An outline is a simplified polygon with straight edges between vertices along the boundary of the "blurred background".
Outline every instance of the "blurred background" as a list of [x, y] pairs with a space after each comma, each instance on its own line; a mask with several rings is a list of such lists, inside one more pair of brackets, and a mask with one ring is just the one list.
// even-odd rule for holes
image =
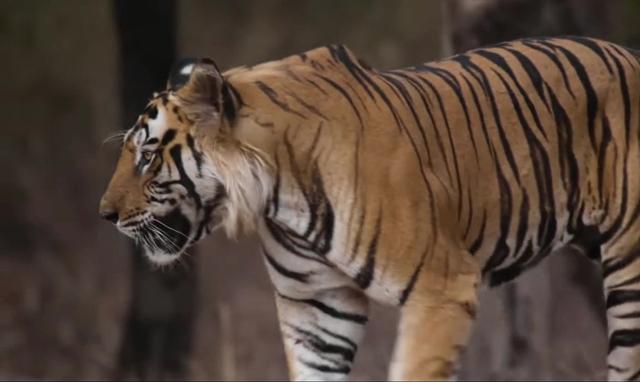
[[[107, 137], [131, 125], [153, 91], [162, 89], [172, 62], [183, 56], [208, 56], [224, 68], [272, 60], [330, 43], [344, 43], [372, 65], [382, 69], [412, 65], [482, 45], [525, 36], [577, 34], [604, 38], [640, 49], [640, 2], [633, 0], [445, 0], [414, 1], [354, 0], [230, 0], [226, 1], [166, 0], [0, 0], [0, 53], [2, 69], [0, 163], [5, 163], [0, 181], [0, 371], [0, 379], [118, 379], [279, 380], [287, 377], [271, 288], [253, 237], [230, 243], [219, 233], [201, 243], [186, 266], [155, 272], [117, 230], [97, 217], [98, 202], [114, 167], [120, 144], [103, 142]], [[514, 283], [482, 292], [479, 319], [461, 365], [461, 379], [519, 380], [536, 379], [602, 379], [605, 375], [606, 337], [599, 269], [580, 257], [559, 256], [549, 259]], [[397, 316], [393, 309], [374, 306], [366, 339], [357, 357], [353, 380], [385, 379], [392, 348]]]

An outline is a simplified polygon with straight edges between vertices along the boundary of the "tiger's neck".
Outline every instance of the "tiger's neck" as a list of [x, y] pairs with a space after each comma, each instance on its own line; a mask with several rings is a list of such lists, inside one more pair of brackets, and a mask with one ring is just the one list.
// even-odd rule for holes
[[[287, 86], [288, 79], [273, 75], [272, 71], [265, 71], [264, 76], [251, 72], [246, 76], [234, 75], [229, 82], [230, 93], [234, 96], [235, 120], [231, 121], [230, 126], [233, 136], [237, 141], [255, 151], [269, 167], [269, 182], [272, 187], [261, 207], [254, 217], [257, 222], [268, 221], [270, 231], [282, 229], [292, 232], [308, 233], [310, 237], [318, 237], [318, 247], [321, 252], [328, 242], [320, 237], [326, 232], [324, 225], [333, 219], [333, 212], [322, 186], [314, 183], [322, 181], [326, 174], [318, 174], [324, 163], [320, 156], [322, 142], [314, 147], [309, 137], [319, 136], [320, 142], [329, 127], [329, 122], [316, 120], [312, 116], [305, 118], [292, 118], [285, 105], [283, 110], [278, 104], [289, 105], [294, 103], [281, 88]], [[313, 206], [309, 204], [309, 197], [315, 200]], [[269, 98], [271, 94], [275, 100]]]

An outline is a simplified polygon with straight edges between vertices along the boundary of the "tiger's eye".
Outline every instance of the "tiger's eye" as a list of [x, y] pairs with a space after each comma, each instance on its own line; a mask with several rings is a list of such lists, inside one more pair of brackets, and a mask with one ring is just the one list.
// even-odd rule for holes
[[142, 155], [143, 159], [148, 162], [149, 160], [150, 162], [154, 155], [154, 153], [150, 151], [146, 151], [142, 153]]

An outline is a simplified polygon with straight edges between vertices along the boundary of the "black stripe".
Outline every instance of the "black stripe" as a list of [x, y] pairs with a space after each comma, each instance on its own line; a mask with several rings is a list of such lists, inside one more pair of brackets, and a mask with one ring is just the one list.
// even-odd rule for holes
[[[451, 172], [449, 159], [446, 153], [441, 135], [433, 115], [431, 101], [427, 98], [426, 91], [417, 81], [417, 80], [405, 75], [407, 79], [419, 93], [424, 107], [431, 123], [431, 127], [434, 131], [437, 145], [445, 162], [445, 166], [449, 179], [453, 178]], [[424, 139], [427, 153], [427, 158], [429, 165], [431, 162], [431, 155], [426, 137], [423, 131], [423, 141]]]
[[[436, 135], [437, 142], [441, 151], [444, 152], [443, 149], [442, 140], [439, 132], [435, 125], [434, 118], [431, 109], [430, 100], [427, 100], [427, 95], [425, 89], [419, 84], [415, 78], [403, 72], [394, 72], [394, 74], [403, 78], [411, 85], [418, 94], [426, 111], [430, 121], [431, 121], [431, 125]], [[428, 165], [432, 162], [430, 149], [428, 145], [428, 141], [423, 127], [421, 126], [420, 131], [427, 155]], [[443, 156], [447, 167], [447, 171], [449, 172], [449, 164], [446, 155]]]
[[357, 230], [354, 246], [353, 247], [351, 256], [349, 261], [353, 261], [353, 260], [357, 255], [359, 250], [364, 224], [366, 210], [362, 207]]
[[417, 67], [420, 70], [427, 70], [439, 77], [450, 87], [456, 96], [463, 110], [467, 129], [474, 151], [476, 159], [477, 161], [479, 156], [477, 146], [473, 132], [471, 128], [471, 124], [467, 105], [462, 93], [460, 84], [453, 74], [443, 69], [438, 68], [426, 65], [421, 65]]
[[[634, 67], [634, 65], [625, 52], [617, 46], [613, 44], [609, 44], [608, 46], [615, 51], [618, 55], [623, 57], [630, 67]], [[629, 53], [629, 51], [625, 51], [628, 53]]]
[[335, 339], [342, 341], [350, 346], [353, 351], [357, 351], [358, 347], [358, 345], [348, 337], [335, 333], [325, 328], [318, 325], [315, 325], [316, 328], [325, 334]]
[[377, 221], [375, 230], [368, 249], [366, 258], [365, 263], [360, 269], [354, 279], [357, 284], [363, 289], [368, 288], [372, 281], [374, 276], [375, 260], [376, 252], [381, 229], [381, 223], [382, 213], [380, 213]]
[[[627, 211], [628, 197], [628, 175], [627, 166], [628, 162], [627, 159], [628, 151], [625, 151], [623, 170], [622, 199], [619, 211], [619, 213], [606, 231], [602, 233], [601, 240], [605, 242], [612, 238], [615, 233], [619, 230], [622, 225], [625, 216]], [[622, 231], [621, 235], [617, 237], [620, 237], [631, 227], [633, 222], [636, 220], [632, 218], [628, 220], [626, 227]], [[637, 208], [640, 203], [638, 203]]]
[[[404, 130], [411, 144], [418, 162], [424, 182], [430, 195], [432, 195], [431, 187], [426, 177], [425, 173], [423, 159], [418, 148], [413, 136], [406, 127], [403, 125]], [[447, 165], [447, 172], [451, 180], [451, 174], [448, 165], [447, 157], [440, 139], [439, 133], [434, 121], [429, 107], [427, 105], [427, 110], [437, 136], [441, 151]], [[423, 139], [426, 151], [429, 156], [428, 161], [431, 162], [426, 136], [424, 130], [414, 110], [413, 106], [410, 106], [419, 131]], [[458, 189], [461, 190], [461, 183], [458, 171], [455, 149], [452, 145], [453, 158], [456, 169], [456, 174], [458, 181]], [[398, 89], [403, 89], [403, 93], [408, 97], [406, 102], [412, 102], [408, 99], [411, 98], [405, 88], [397, 79], [394, 83], [400, 88]], [[414, 88], [422, 90], [418, 92], [425, 91], [418, 84], [414, 84]], [[415, 77], [423, 81], [428, 81], [418, 76]], [[448, 129], [448, 123], [445, 116], [444, 118]], [[435, 214], [432, 214], [432, 220], [435, 220]], [[421, 93], [421, 97], [424, 103], [424, 98]], [[449, 137], [451, 142], [451, 135], [449, 131]], [[460, 208], [457, 209], [459, 215]], [[406, 77], [408, 80], [410, 77]]]
[[587, 107], [588, 127], [592, 148], [596, 151], [596, 142], [595, 121], [599, 107], [598, 98], [584, 66], [581, 62], [572, 52], [565, 48], [549, 42], [540, 41], [540, 44], [556, 49], [563, 53], [575, 71], [585, 91], [587, 99]]
[[612, 274], [616, 272], [625, 268], [638, 259], [638, 253], [632, 253], [632, 254], [625, 256], [621, 258], [614, 258], [605, 260], [602, 264], [603, 274], [603, 278], [605, 279]]
[[[286, 228], [281, 226], [275, 221], [265, 217], [265, 224], [273, 239], [287, 251], [299, 257], [319, 263], [329, 266], [329, 263], [322, 257], [311, 251], [313, 250], [305, 240], [296, 233]], [[303, 253], [303, 251], [307, 251], [313, 253], [313, 255]]]
[[635, 319], [640, 318], [640, 311], [636, 311], [627, 313], [623, 314], [620, 314], [614, 315], [615, 318], [620, 319]]
[[514, 93], [502, 75], [494, 71], [506, 89], [513, 105], [528, 144], [530, 157], [533, 163], [532, 166], [534, 172], [539, 199], [539, 203], [540, 221], [538, 231], [538, 244], [541, 252], [546, 252], [546, 249], [551, 245], [556, 234], [557, 224], [555, 213], [554, 191], [552, 184], [552, 179], [551, 166], [544, 146], [531, 131], [525, 117], [522, 112], [521, 106]]
[[312, 362], [304, 360], [300, 360], [301, 363], [308, 367], [324, 373], [325, 373], [348, 374], [352, 369], [348, 366], [333, 367]]
[[[392, 74], [402, 77], [417, 91], [418, 87], [408, 75], [399, 72], [397, 73], [381, 74], [382, 78], [386, 79], [390, 87], [395, 87], [399, 90], [413, 117], [415, 123], [421, 135], [424, 146], [428, 154], [429, 151], [425, 131], [414, 107], [414, 101], [402, 82], [391, 75]], [[418, 93], [422, 99], [424, 105], [425, 101], [423, 96], [418, 90]]]
[[[486, 145], [489, 149], [490, 155], [495, 164], [494, 148], [488, 133], [486, 123], [485, 117], [477, 94], [469, 79], [462, 73], [462, 77], [465, 81], [468, 87], [471, 92], [473, 101], [476, 108], [480, 117], [481, 126]], [[467, 70], [476, 80], [481, 87], [482, 85], [481, 81], [471, 72]]]
[[619, 283], [609, 286], [609, 289], [621, 288], [640, 281], [640, 274], [633, 277], [624, 280], [619, 282]]
[[632, 375], [627, 379], [630, 381], [637, 381], [640, 377], [640, 370], [638, 370]]
[[328, 118], [315, 107], [304, 100], [294, 93], [292, 92], [287, 91], [287, 94], [293, 98], [301, 105], [311, 112], [313, 114], [314, 114], [324, 120], [328, 120]]
[[[445, 123], [445, 127], [447, 131], [449, 144], [454, 166], [456, 186], [459, 195], [460, 194], [462, 189], [460, 174], [457, 152], [453, 141], [451, 129], [447, 115], [448, 115], [444, 107], [444, 103], [440, 94], [434, 85], [427, 79], [422, 76], [418, 75], [415, 77], [424, 84], [428, 86], [431, 90], [437, 99], [441, 115]], [[444, 151], [442, 155], [446, 155]], [[450, 180], [455, 180], [450, 177]]]
[[609, 339], [609, 354], [618, 347], [634, 347], [640, 345], [640, 329], [621, 329], [613, 331]]
[[550, 100], [556, 126], [558, 133], [558, 149], [562, 183], [567, 195], [567, 209], [569, 213], [569, 218], [568, 233], [575, 234], [578, 228], [577, 226], [582, 224], [581, 217], [576, 214], [580, 197], [580, 188], [578, 184], [578, 166], [573, 147], [573, 129], [569, 118], [565, 110], [559, 102], [555, 94], [550, 87], [545, 84]]
[[304, 329], [292, 325], [288, 325], [300, 335], [305, 338], [307, 343], [315, 350], [321, 353], [333, 354], [337, 354], [341, 356], [344, 360], [348, 362], [352, 362], [354, 358], [355, 354], [353, 349], [327, 342], [322, 338], [316, 334]]
[[160, 93], [159, 93], [157, 97], [155, 97], [160, 99], [163, 106], [165, 106], [167, 105], [169, 101], [168, 96], [169, 98], [169, 93], [168, 91], [164, 91]]
[[631, 303], [640, 302], [640, 290], [613, 290], [607, 294], [606, 299], [606, 306], [607, 310], [610, 308], [627, 303]]
[[237, 108], [236, 101], [233, 96], [237, 93], [233, 87], [226, 81], [224, 81], [222, 87], [222, 108], [223, 114], [228, 121], [234, 121], [236, 117], [236, 110]]
[[[430, 186], [425, 173], [424, 167], [423, 160], [421, 156], [416, 143], [414, 139], [410, 133], [395, 109], [386, 95], [376, 83], [372, 79], [367, 76], [364, 77], [384, 102], [388, 109], [391, 113], [400, 131], [406, 133], [408, 138], [410, 142], [415, 155], [419, 163], [422, 178], [430, 193], [431, 194]], [[454, 157], [455, 160], [455, 154]]]
[[524, 242], [525, 237], [529, 229], [528, 225], [529, 213], [529, 199], [528, 195], [524, 189], [521, 188], [522, 198], [519, 215], [518, 223], [518, 227], [516, 235], [516, 244], [514, 252], [517, 255], [520, 251]]
[[467, 216], [465, 220], [464, 227], [464, 232], [462, 237], [463, 241], [467, 242], [468, 236], [468, 235], [472, 226], [471, 224], [473, 220], [473, 215], [474, 211], [472, 197], [472, 192], [467, 192], [467, 203], [468, 207]]
[[399, 299], [400, 305], [404, 305], [414, 288], [417, 281], [418, 276], [422, 269], [428, 250], [429, 249], [425, 249], [417, 266], [412, 274], [408, 284], [402, 291]]
[[226, 199], [227, 194], [224, 185], [218, 184], [215, 191], [215, 197], [212, 199], [207, 201], [204, 206], [203, 211], [204, 218], [202, 220], [198, 228], [197, 233], [195, 237], [194, 242], [201, 239], [205, 231], [207, 234], [211, 233], [211, 228], [209, 225], [213, 218], [213, 213], [221, 204], [224, 199]]
[[594, 52], [603, 62], [607, 68], [609, 74], [612, 74], [612, 69], [610, 64], [606, 58], [604, 53], [602, 49], [595, 41], [591, 39], [578, 36], [566, 36], [563, 38], [585, 46]]
[[342, 45], [338, 47], [330, 47], [329, 49], [334, 58], [345, 65], [352, 74], [361, 84], [375, 103], [376, 101], [369, 89], [369, 85], [384, 102], [388, 109], [392, 114], [397, 125], [400, 131], [405, 131], [406, 129], [399, 115], [386, 95], [378, 85], [371, 79], [369, 75], [364, 69], [353, 63], [346, 50]]
[[328, 95], [328, 93], [321, 87], [315, 82], [313, 80], [306, 78], [305, 80], [309, 83], [315, 88], [323, 94], [326, 95]]
[[338, 84], [332, 80], [322, 75], [315, 74], [320, 78], [326, 82], [339, 92], [344, 98], [348, 101], [357, 117], [360, 125], [360, 131], [362, 132], [364, 129], [364, 125], [362, 117], [359, 112], [354, 103], [352, 99], [344, 88], [343, 88]]
[[[535, 253], [533, 249], [531, 241], [527, 241], [527, 245], [515, 262], [504, 268], [492, 271], [489, 278], [489, 287], [495, 287], [513, 280], [528, 268], [533, 266], [544, 257], [544, 253]], [[528, 262], [533, 258], [534, 254], [538, 255], [538, 258], [535, 258], [534, 261]]]
[[315, 308], [325, 314], [333, 318], [353, 322], [359, 324], [365, 324], [368, 320], [367, 316], [355, 313], [346, 312], [340, 311], [315, 299], [297, 299], [280, 294], [278, 295], [283, 298], [294, 302], [303, 303], [311, 306]]
[[177, 183], [181, 184], [187, 191], [188, 195], [194, 200], [197, 209], [201, 208], [202, 204], [200, 196], [196, 191], [195, 186], [193, 182], [187, 174], [185, 170], [182, 162], [181, 153], [181, 145], [176, 145], [170, 149], [170, 154], [178, 171], [180, 175], [180, 179]]
[[169, 204], [173, 207], [177, 202], [175, 198], [170, 198], [172, 197], [166, 198], [157, 198], [151, 195], [150, 195], [146, 197], [146, 200], [151, 203], [152, 202], [162, 204]]
[[566, 71], [564, 67], [556, 54], [546, 48], [534, 44], [532, 40], [526, 39], [528, 40], [522, 40], [523, 44], [528, 47], [544, 54], [553, 62], [560, 72], [564, 83], [565, 87], [574, 100], [576, 97], [570, 85]]
[[[296, 160], [293, 146], [287, 135], [287, 130], [284, 141], [290, 161], [291, 171], [293, 177], [307, 204], [309, 213], [309, 222], [305, 232], [301, 237], [298, 233], [293, 235], [304, 241], [310, 241], [312, 250], [320, 255], [324, 255], [328, 253], [331, 248], [331, 241], [333, 236], [334, 220], [334, 216], [333, 209], [324, 190], [324, 187], [318, 164], [314, 161], [310, 170], [303, 171], [299, 166]], [[316, 234], [315, 238], [311, 239], [310, 235], [315, 232]]]
[[198, 172], [198, 176], [202, 177], [202, 173], [203, 155], [201, 152], [196, 149], [194, 139], [192, 135], [188, 133], [187, 134], [187, 139], [186, 137], [187, 144], [189, 148], [196, 163], [197, 170]]
[[279, 196], [281, 180], [280, 165], [278, 156], [277, 151], [274, 157], [275, 164], [275, 170], [276, 170], [274, 186], [272, 191], [271, 202], [269, 205], [269, 216], [273, 218], [277, 217], [279, 210]]
[[628, 368], [624, 368], [614, 365], [610, 364], [606, 367], [610, 370], [613, 370], [619, 373], [622, 373], [628, 371]]
[[545, 132], [539, 119], [538, 113], [535, 108], [531, 100], [515, 74], [505, 59], [500, 55], [491, 51], [481, 50], [477, 50], [475, 53], [487, 59], [499, 67], [508, 74], [514, 84], [525, 102], [534, 120], [536, 126], [541, 135], [547, 140], [547, 137]]
[[[452, 74], [446, 70], [426, 65], [415, 66], [415, 70], [425, 71], [432, 73], [440, 78], [452, 89], [458, 100], [465, 116], [466, 127], [474, 152], [477, 161], [479, 157], [478, 150], [475, 138], [471, 126], [467, 105], [461, 91], [460, 84], [453, 74]], [[455, 167], [457, 174], [458, 185], [457, 204], [457, 209], [458, 219], [460, 219], [462, 207], [463, 191], [461, 185], [457, 163], [457, 156], [454, 145], [452, 147]], [[448, 120], [443, 110], [443, 117], [448, 130], [449, 130]], [[440, 101], [440, 97], [438, 92], [434, 92]], [[417, 120], [413, 107], [410, 108]], [[425, 141], [425, 147], [428, 148], [423, 132], [423, 138]], [[401, 75], [401, 72], [394, 72], [392, 74]], [[423, 129], [422, 126], [418, 123], [421, 133]], [[441, 103], [441, 112], [443, 109]]]
[[283, 110], [287, 112], [297, 116], [303, 119], [307, 119], [307, 117], [301, 113], [295, 110], [291, 109], [289, 105], [284, 101], [279, 98], [277, 92], [273, 89], [261, 81], [256, 81], [255, 83], [259, 90], [260, 90], [269, 98], [271, 102], [279, 107]]
[[599, 200], [604, 200], [603, 193], [605, 164], [607, 149], [611, 142], [612, 138], [609, 120], [606, 114], [603, 114], [601, 119], [602, 131], [602, 135], [599, 148], [597, 154], [597, 172], [598, 176], [597, 185]]
[[[628, 183], [627, 160], [626, 156], [628, 152], [625, 151], [623, 174], [623, 186], [622, 191], [623, 193], [622, 198], [623, 198], [619, 214], [614, 221], [609, 229], [605, 233], [608, 235], [603, 234], [603, 241], [608, 240], [620, 227], [625, 213], [627, 209], [628, 197]], [[618, 233], [618, 238], [622, 237], [633, 225], [633, 223], [637, 221], [638, 216], [640, 216], [640, 203], [636, 203], [633, 212], [629, 216], [626, 226]]]
[[[402, 105], [403, 103], [405, 107], [411, 107], [413, 102], [407, 99], [402, 96], [400, 88], [394, 84], [393, 85], [389, 79], [389, 72], [378, 72], [378, 78], [388, 86], [390, 90], [394, 93], [395, 97], [399, 100]], [[399, 83], [396, 78], [396, 83]]]
[[324, 190], [324, 187], [317, 163], [316, 162], [312, 174], [312, 185], [316, 202], [320, 209], [318, 213], [321, 217], [321, 222], [315, 230], [316, 235], [312, 242], [312, 247], [315, 252], [321, 255], [325, 255], [331, 250], [334, 227], [334, 220], [335, 220], [333, 208]]
[[[622, 201], [618, 215], [614, 220], [610, 227], [603, 233], [602, 240], [607, 241], [619, 230], [623, 222], [626, 213], [628, 200], [628, 173], [627, 169], [628, 159], [628, 149], [625, 148], [623, 162], [623, 180]], [[618, 72], [620, 88], [624, 104], [625, 126], [625, 140], [627, 147], [630, 145], [629, 137], [631, 129], [630, 116], [631, 118], [631, 108], [628, 87], [625, 72], [619, 60], [612, 55], [615, 64]], [[599, 157], [598, 167], [599, 173], [598, 185], [600, 193], [602, 193], [603, 181], [604, 176], [605, 158], [604, 153], [611, 137], [611, 133], [608, 125], [608, 119], [605, 115], [603, 119], [603, 141]], [[607, 122], [605, 127], [604, 122]]]
[[171, 142], [175, 137], [177, 132], [175, 129], [168, 129], [164, 134], [161, 140], [161, 146], [165, 146]]
[[287, 278], [303, 283], [307, 283], [308, 279], [311, 274], [304, 272], [298, 272], [288, 269], [279, 263], [263, 248], [263, 253], [269, 264], [274, 269], [281, 275]]
[[508, 182], [499, 166], [496, 166], [498, 183], [500, 192], [500, 233], [495, 245], [494, 251], [485, 264], [482, 273], [484, 274], [500, 265], [506, 258], [510, 251], [509, 247], [506, 241], [508, 235], [512, 212], [512, 195]]
[[516, 49], [508, 48], [503, 48], [512, 54], [519, 62], [524, 70], [528, 75], [531, 82], [534, 86], [536, 90], [541, 101], [543, 101], [548, 111], [550, 111], [549, 106], [546, 102], [544, 91], [544, 86], [546, 83], [543, 78], [541, 74], [534, 63], [524, 54]]
[[143, 114], [147, 115], [148, 118], [153, 120], [157, 118], [158, 112], [157, 106], [153, 104], [150, 104], [144, 109]]
[[368, 85], [364, 82], [368, 79], [363, 69], [358, 65], [352, 61], [349, 55], [344, 46], [329, 46], [327, 48], [334, 59], [339, 62], [343, 64], [351, 74], [367, 93], [372, 100], [376, 102], [375, 98], [371, 92]]
[[486, 226], [487, 217], [486, 210], [483, 210], [483, 216], [482, 221], [478, 235], [472, 242], [468, 249], [471, 254], [474, 255], [482, 245], [484, 238], [484, 233]]
[[315, 60], [310, 60], [311, 65], [313, 68], [314, 69], [318, 71], [324, 71], [325, 67], [319, 62]]
[[631, 127], [630, 121], [631, 115], [631, 108], [629, 92], [625, 71], [622, 65], [618, 59], [607, 49], [607, 51], [612, 58], [618, 72], [620, 88], [624, 104], [625, 135], [625, 139], [628, 146], [629, 143], [629, 138]]
[[497, 129], [501, 144], [502, 151], [505, 155], [513, 174], [516, 179], [518, 185], [521, 185], [521, 182], [518, 168], [515, 162], [515, 158], [511, 149], [511, 144], [506, 136], [502, 123], [499, 110], [491, 84], [484, 71], [477, 65], [470, 60], [469, 56], [463, 55], [459, 55], [453, 58], [459, 62], [462, 66], [470, 72], [474, 71], [475, 73], [479, 74], [482, 80], [483, 88], [490, 102], [492, 112]]

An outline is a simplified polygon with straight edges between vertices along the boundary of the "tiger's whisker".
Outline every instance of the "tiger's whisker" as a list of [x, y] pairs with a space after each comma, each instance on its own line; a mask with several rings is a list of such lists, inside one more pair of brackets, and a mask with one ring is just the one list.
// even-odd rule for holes
[[114, 141], [121, 140], [126, 136], [126, 131], [120, 131], [109, 136], [102, 141], [102, 143], [103, 145]]

